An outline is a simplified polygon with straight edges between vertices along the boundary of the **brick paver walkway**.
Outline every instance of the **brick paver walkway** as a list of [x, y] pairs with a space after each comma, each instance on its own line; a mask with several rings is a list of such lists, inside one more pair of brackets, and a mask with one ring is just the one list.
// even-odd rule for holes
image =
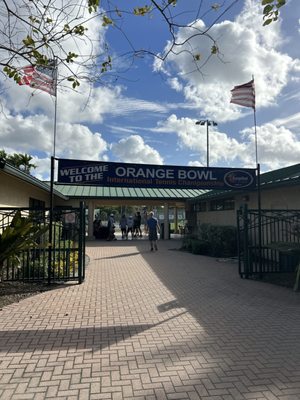
[[88, 244], [87, 252], [91, 260], [87, 270], [87, 280], [81, 285], [71, 285], [35, 296], [5, 307], [0, 313], [0, 399], [84, 399], [149, 399], [274, 400], [300, 400], [300, 294], [287, 289], [239, 278], [236, 264], [194, 255], [178, 251], [179, 241], [159, 241], [159, 252], [150, 253], [147, 241], [120, 242], [92, 242]]

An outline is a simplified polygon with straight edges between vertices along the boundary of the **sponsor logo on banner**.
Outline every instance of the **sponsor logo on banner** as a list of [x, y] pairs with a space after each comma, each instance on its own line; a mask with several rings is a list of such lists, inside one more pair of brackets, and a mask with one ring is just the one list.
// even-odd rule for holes
[[252, 176], [249, 172], [241, 170], [235, 170], [233, 171], [227, 172], [224, 177], [224, 182], [225, 182], [227, 186], [234, 188], [246, 188], [252, 185], [253, 181], [253, 177]]

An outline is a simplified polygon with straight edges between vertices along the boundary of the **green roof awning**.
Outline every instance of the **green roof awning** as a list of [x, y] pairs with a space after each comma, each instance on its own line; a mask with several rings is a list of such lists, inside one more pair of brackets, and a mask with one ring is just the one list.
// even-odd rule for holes
[[73, 185], [55, 184], [54, 186], [57, 191], [66, 196], [79, 198], [104, 198], [127, 199], [172, 199], [176, 200], [181, 199], [188, 199], [196, 197], [206, 192], [206, 190], [195, 189], [191, 189], [147, 188], [139, 188], [105, 187], [95, 186]]

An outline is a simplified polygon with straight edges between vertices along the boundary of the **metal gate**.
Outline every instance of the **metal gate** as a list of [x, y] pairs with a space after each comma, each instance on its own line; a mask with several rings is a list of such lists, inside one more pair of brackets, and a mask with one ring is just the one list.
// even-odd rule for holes
[[259, 210], [249, 209], [245, 205], [237, 212], [238, 242], [239, 273], [242, 278], [247, 278], [256, 275], [262, 275], [268, 273], [294, 272], [296, 267], [299, 262], [299, 256], [295, 254], [289, 254], [273, 248], [270, 244], [279, 243], [300, 243], [299, 233], [298, 235], [300, 224], [300, 210]]
[[[52, 214], [50, 208], [0, 208], [0, 234], [4, 237], [3, 233], [12, 227], [12, 222], [17, 212], [19, 216], [20, 214], [23, 221], [30, 221], [36, 229], [47, 230], [36, 239], [37, 246], [18, 251], [17, 256], [18, 263], [14, 257], [7, 258], [2, 267], [1, 275], [2, 281], [35, 281], [51, 283], [61, 281], [77, 281], [81, 284], [85, 278], [85, 208], [82, 202], [79, 208], [74, 208], [70, 207], [66, 208], [58, 207], [53, 208]], [[48, 229], [50, 224], [52, 224], [52, 229]], [[52, 232], [51, 238], [48, 232]], [[4, 239], [1, 244], [4, 245]], [[6, 244], [9, 245], [8, 239]]]

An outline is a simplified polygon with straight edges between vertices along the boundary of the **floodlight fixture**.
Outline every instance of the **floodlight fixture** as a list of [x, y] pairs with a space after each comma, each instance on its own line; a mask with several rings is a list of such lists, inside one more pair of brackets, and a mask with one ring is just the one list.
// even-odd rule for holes
[[207, 130], [207, 167], [209, 167], [209, 126], [216, 126], [218, 125], [215, 121], [211, 120], [200, 120], [195, 122], [196, 125], [205, 126], [206, 124]]

